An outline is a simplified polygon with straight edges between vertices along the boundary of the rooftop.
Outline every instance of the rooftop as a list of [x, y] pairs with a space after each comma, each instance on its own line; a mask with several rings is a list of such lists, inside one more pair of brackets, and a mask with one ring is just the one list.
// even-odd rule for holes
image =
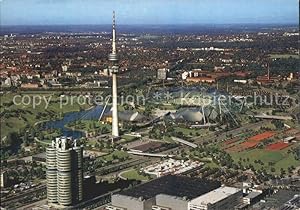
[[279, 190], [279, 191], [270, 196], [265, 198], [265, 202], [260, 202], [255, 205], [255, 208], [260, 209], [264, 209], [279, 208], [284, 207], [285, 202], [287, 205], [288, 203], [291, 199], [295, 198], [295, 195], [297, 195], [297, 193], [296, 191], [288, 190]]
[[247, 198], [252, 199], [262, 194], [262, 192], [257, 191], [253, 191], [251, 192], [246, 196], [244, 197]]
[[168, 175], [162, 177], [140, 185], [131, 189], [120, 192], [118, 194], [124, 195], [137, 198], [143, 197], [146, 200], [154, 197], [159, 194], [164, 194], [172, 196], [180, 197], [184, 197], [189, 200], [197, 197], [217, 188], [221, 186], [220, 182], [202, 179], [200, 178], [193, 178], [182, 176], [176, 176]]
[[210, 204], [208, 203], [213, 204], [226, 198], [229, 196], [241, 191], [242, 190], [237, 188], [231, 187], [223, 186], [221, 187], [216, 189], [203, 195], [192, 200], [191, 199], [191, 204], [197, 205]]

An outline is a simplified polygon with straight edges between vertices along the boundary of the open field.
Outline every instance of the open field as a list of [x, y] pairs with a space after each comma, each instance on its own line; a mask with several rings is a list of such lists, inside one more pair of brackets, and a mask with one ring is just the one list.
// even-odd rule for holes
[[182, 132], [185, 136], [189, 136], [196, 137], [208, 135], [212, 133], [212, 132], [207, 129], [195, 129], [187, 128], [176, 126], [175, 125], [174, 130], [177, 132]]
[[128, 153], [123, 151], [119, 151], [117, 150], [107, 155], [101, 157], [99, 157], [105, 161], [113, 161], [115, 159], [122, 159], [122, 158], [124, 159], [129, 157]]
[[66, 127], [77, 130], [91, 132], [102, 131], [102, 135], [104, 133], [107, 133], [111, 131], [111, 126], [110, 124], [106, 124], [95, 120], [81, 120], [79, 121], [73, 122], [68, 124]]
[[[90, 106], [86, 104], [84, 105], [80, 105], [77, 103], [69, 104], [66, 106], [60, 106], [60, 101], [59, 96], [54, 94], [51, 92], [46, 92], [46, 91], [42, 93], [22, 92], [22, 94], [11, 93], [7, 93], [1, 96], [1, 104], [0, 108], [1, 118], [1, 138], [2, 138], [12, 132], [18, 132], [23, 129], [27, 126], [32, 126], [36, 123], [42, 121], [60, 118], [67, 112], [79, 111], [81, 109], [85, 109]], [[38, 102], [35, 107], [32, 102], [33, 98], [38, 95], [45, 98]], [[24, 104], [21, 103], [21, 98], [19, 97], [15, 98], [16, 104], [13, 102], [13, 98], [18, 95], [24, 98], [26, 103]], [[50, 101], [48, 105], [45, 100]]]
[[299, 59], [299, 55], [291, 54], [271, 54], [269, 55], [272, 59], [277, 58], [281, 58], [286, 59], [291, 57], [294, 58]]
[[121, 136], [121, 141], [120, 139], [119, 143], [127, 143], [137, 140], [139, 137], [134, 136], [126, 134], [125, 134]]
[[249, 138], [248, 141], [252, 141], [259, 142], [264, 141], [264, 140], [272, 137], [277, 133], [272, 131], [271, 131], [267, 131], [256, 135]]
[[282, 142], [276, 142], [278, 143], [271, 144], [266, 147], [266, 150], [272, 151], [276, 151], [284, 149], [290, 146], [290, 144]]
[[50, 142], [57, 137], [61, 136], [63, 134], [59, 131], [61, 130], [56, 129], [53, 129], [49, 130], [44, 130], [42, 131], [40, 136], [38, 137], [42, 136], [42, 139], [45, 140], [49, 140]]
[[273, 131], [265, 131], [267, 132], [260, 133], [256, 135], [250, 137], [245, 140], [247, 141], [242, 140], [242, 138], [234, 138], [230, 140], [224, 142], [223, 145], [227, 145], [228, 146], [223, 146], [223, 148], [230, 152], [239, 152], [250, 149], [254, 148], [259, 145], [259, 143], [264, 141], [272, 137], [277, 133]]
[[[293, 154], [288, 154], [288, 149], [290, 148], [285, 148], [285, 149], [278, 151], [268, 151], [264, 149], [256, 149], [240, 152], [231, 152], [229, 153], [235, 162], [237, 163], [240, 161], [243, 165], [247, 165], [251, 164], [257, 169], [265, 169], [269, 172], [271, 173], [280, 174], [281, 167], [282, 168], [286, 170], [287, 170], [288, 167], [292, 166], [296, 167], [300, 165], [300, 161], [296, 160]], [[264, 163], [263, 164], [257, 163], [253, 162], [256, 160], [260, 160]], [[271, 168], [275, 168], [275, 172], [271, 172]], [[270, 161], [274, 165], [268, 165]], [[249, 159], [249, 161], [246, 160]]]
[[120, 174], [121, 177], [131, 180], [137, 180], [144, 181], [148, 181], [149, 179], [148, 177], [141, 175], [134, 169], [130, 170], [124, 172]]

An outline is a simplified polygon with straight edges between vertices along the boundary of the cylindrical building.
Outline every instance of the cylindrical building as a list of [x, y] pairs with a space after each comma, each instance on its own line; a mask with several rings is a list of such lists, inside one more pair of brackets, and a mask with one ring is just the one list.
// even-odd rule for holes
[[71, 149], [64, 150], [60, 149], [58, 149], [57, 152], [57, 170], [60, 172], [71, 172], [72, 168], [72, 160]]
[[56, 203], [57, 201], [57, 173], [56, 148], [50, 147], [46, 150], [47, 167], [47, 171], [46, 175], [47, 179], [47, 198], [49, 203]]
[[68, 206], [72, 205], [72, 177], [73, 179], [71, 172], [64, 172], [58, 171], [57, 179], [58, 183], [58, 202], [59, 204], [64, 206]]
[[57, 166], [56, 153], [56, 148], [50, 147], [49, 146], [46, 150], [46, 158], [47, 170], [57, 170]]
[[61, 205], [67, 206], [72, 204], [72, 154], [71, 152], [72, 150], [66, 147], [64, 148], [59, 148], [57, 151], [57, 167], [58, 173], [57, 177], [58, 183], [57, 187], [58, 189], [58, 203]]
[[75, 186], [74, 192], [77, 192], [77, 194], [75, 198], [74, 199], [78, 202], [82, 201], [83, 197], [83, 170], [82, 172], [83, 166], [83, 147], [81, 146], [77, 146], [73, 148], [74, 154], [74, 159], [77, 159], [77, 165], [73, 168], [77, 167], [77, 172], [76, 177], [77, 175], [75, 182]]
[[83, 164], [83, 147], [78, 145], [75, 139], [73, 142], [71, 138], [62, 137], [56, 139], [48, 149], [47, 147], [47, 197], [49, 203], [57, 203], [62, 206], [71, 206], [80, 202], [83, 198], [83, 170], [82, 172]]

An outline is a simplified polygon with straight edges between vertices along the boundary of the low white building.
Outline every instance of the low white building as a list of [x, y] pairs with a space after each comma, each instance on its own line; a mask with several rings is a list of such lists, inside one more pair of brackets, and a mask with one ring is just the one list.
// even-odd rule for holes
[[179, 174], [185, 172], [203, 165], [203, 163], [201, 162], [189, 160], [187, 161], [181, 160], [170, 159], [148, 166], [144, 168], [143, 169], [144, 172], [151, 175], [156, 175], [154, 176], [159, 177], [171, 174]]
[[221, 187], [216, 189], [192, 200], [188, 203], [188, 210], [210, 210], [229, 209], [234, 209], [234, 207], [240, 203], [242, 199], [242, 190], [238, 188], [223, 186]]
[[236, 83], [247, 84], [247, 80], [241, 80], [235, 79], [234, 82]]

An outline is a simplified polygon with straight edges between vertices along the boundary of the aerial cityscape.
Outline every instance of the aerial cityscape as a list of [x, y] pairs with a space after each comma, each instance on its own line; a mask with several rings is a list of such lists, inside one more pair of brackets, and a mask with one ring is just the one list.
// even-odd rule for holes
[[300, 210], [300, 72], [298, 0], [254, 0], [250, 2], [242, 0], [185, 0], [108, 1], [104, 0], [39, 0], [17, 1], [1, 0], [0, 5], [1, 30], [0, 35], [0, 146], [1, 169], [0, 186], [0, 209], [7, 210], [85, 209], [110, 210]]

